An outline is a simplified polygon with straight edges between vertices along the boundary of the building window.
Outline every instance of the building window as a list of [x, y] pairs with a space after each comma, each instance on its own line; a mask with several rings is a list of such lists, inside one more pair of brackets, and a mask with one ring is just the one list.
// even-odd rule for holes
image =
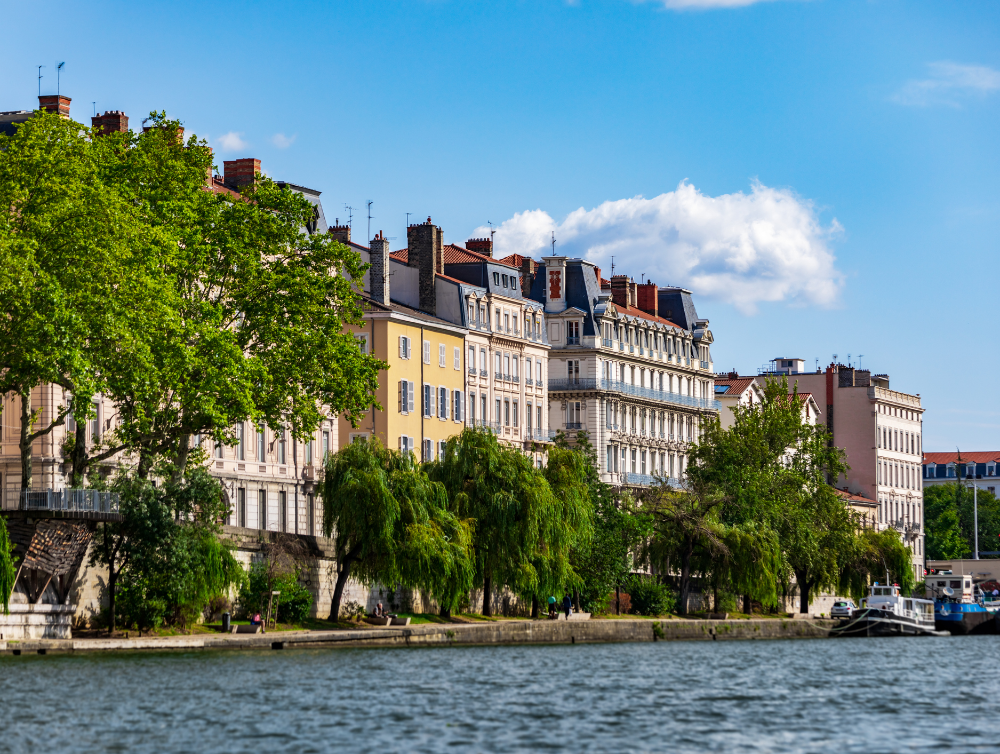
[[469, 364], [468, 364], [470, 371], [475, 372], [476, 368], [476, 350], [474, 346], [470, 346], [468, 350], [469, 350], [468, 359]]
[[260, 489], [258, 492], [258, 529], [265, 530], [268, 528], [267, 513], [267, 499], [266, 490]]
[[540, 386], [542, 383], [542, 364], [541, 360], [536, 360], [536, 383]]
[[578, 384], [580, 377], [580, 360], [567, 360], [567, 371], [568, 381], [572, 384]]
[[215, 456], [218, 460], [223, 458], [223, 447], [222, 442], [216, 441], [215, 446]]
[[513, 425], [516, 429], [519, 425], [518, 420], [518, 401], [514, 399], [513, 404]]
[[614, 459], [614, 446], [609, 444], [606, 449], [606, 454], [607, 458], [606, 463], [606, 469], [608, 473], [612, 473], [613, 469]]
[[482, 393], [481, 398], [481, 421], [488, 421], [487, 408], [487, 395]]
[[469, 396], [469, 400], [470, 408], [469, 417], [472, 423], [475, 424], [476, 414], [476, 392], [471, 392]]
[[283, 430], [281, 436], [279, 440], [279, 464], [286, 464], [286, 442]]
[[445, 458], [447, 447], [447, 440], [441, 440], [438, 444], [438, 457], [442, 462]]
[[501, 323], [500, 314], [501, 316], [501, 310], [497, 307], [495, 310], [495, 315], [494, 319], [496, 324], [496, 329], [499, 331]]
[[526, 403], [526, 426], [529, 433], [531, 432], [532, 428], [533, 410], [533, 406], [531, 402]]
[[502, 280], [502, 287], [507, 288], [508, 286], [508, 275], [504, 274], [501, 276]]
[[360, 334], [355, 336], [355, 339], [361, 354], [366, 355], [368, 354], [368, 334]]
[[498, 424], [502, 421], [501, 408], [501, 401], [498, 397], [495, 401], [495, 408], [494, 421]]
[[567, 322], [567, 345], [578, 345], [580, 342], [580, 323], [576, 321]]
[[631, 449], [631, 472], [636, 474], [637, 460], [637, 453], [636, 449]]
[[519, 381], [519, 358], [516, 354], [512, 358], [512, 368], [511, 375], [514, 382]]
[[462, 406], [463, 392], [459, 390], [454, 390], [452, 398], [452, 417], [453, 421], [460, 422], [464, 420]]
[[433, 441], [429, 439], [426, 439], [423, 441], [422, 458], [424, 462], [430, 462], [434, 460], [433, 455]]
[[500, 285], [500, 273], [498, 272], [494, 272], [493, 275], [494, 284], [496, 285]]
[[330, 435], [329, 431], [324, 431], [322, 434], [322, 451], [323, 455], [322, 458], [324, 464], [330, 453]]
[[304, 453], [305, 451], [305, 465], [312, 465], [313, 461], [313, 440], [311, 439], [305, 443]]
[[401, 359], [408, 360], [411, 356], [411, 341], [409, 337], [403, 336], [399, 336], [399, 355]]
[[453, 367], [456, 371], [461, 369], [461, 352], [460, 347], [453, 347]]
[[503, 373], [505, 379], [510, 379], [511, 372], [510, 367], [510, 354], [504, 354], [503, 365]]
[[237, 446], [236, 448], [238, 460], [245, 460], [244, 428], [244, 424], [242, 422], [236, 425], [237, 435]]
[[496, 379], [502, 379], [503, 375], [503, 371], [502, 356], [498, 351], [495, 355], [495, 373]]
[[581, 403], [578, 401], [571, 401], [567, 403], [567, 410], [566, 421], [567, 429], [580, 429], [582, 425], [581, 414]]
[[644, 475], [646, 474], [646, 461], [647, 451], [642, 449], [640, 456], [640, 460], [641, 464], [640, 473]]
[[480, 348], [480, 368], [483, 372], [485, 377], [485, 373], [488, 368], [487, 353], [485, 348]]
[[542, 428], [542, 406], [538, 405], [536, 408], [537, 419], [536, 426], [540, 431]]
[[281, 532], [287, 532], [288, 528], [288, 524], [287, 519], [288, 515], [287, 504], [287, 494], [284, 490], [278, 492], [279, 500], [279, 515], [280, 519], [279, 523]]
[[446, 367], [446, 344], [439, 344], [439, 367]]
[[262, 463], [266, 461], [266, 453], [265, 432], [263, 426], [257, 429], [257, 460]]
[[503, 316], [504, 326], [504, 331], [506, 332], [510, 332], [509, 316], [506, 312]]
[[439, 386], [438, 391], [438, 419], [448, 419], [448, 388]]
[[239, 527], [246, 528], [247, 524], [246, 495], [246, 488], [237, 488], [237, 524]]
[[504, 426], [510, 426], [510, 399], [504, 399]]
[[433, 386], [425, 383], [423, 387], [423, 416], [426, 418], [430, 418], [434, 416], [434, 406], [435, 392]]

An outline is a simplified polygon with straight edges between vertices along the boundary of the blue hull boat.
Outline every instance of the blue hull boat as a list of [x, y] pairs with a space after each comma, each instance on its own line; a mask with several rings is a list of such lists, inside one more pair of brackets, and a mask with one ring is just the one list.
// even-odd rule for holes
[[981, 634], [1000, 634], [1000, 613], [988, 610], [981, 604], [950, 601], [944, 600], [936, 600], [934, 608], [936, 629], [947, 631], [954, 635]]

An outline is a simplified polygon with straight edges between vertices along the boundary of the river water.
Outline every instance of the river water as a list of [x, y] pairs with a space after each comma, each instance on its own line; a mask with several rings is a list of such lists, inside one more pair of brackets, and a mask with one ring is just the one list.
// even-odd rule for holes
[[1000, 637], [976, 637], [753, 641], [594, 645], [295, 650], [291, 651], [0, 657], [0, 752], [380, 752], [393, 751], [454, 752], [615, 751], [654, 752], [809, 752], [1000, 751]]

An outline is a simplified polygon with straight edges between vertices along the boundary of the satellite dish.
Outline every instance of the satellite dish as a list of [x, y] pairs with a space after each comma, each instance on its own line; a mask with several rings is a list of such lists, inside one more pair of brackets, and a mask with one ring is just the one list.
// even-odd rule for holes
[[944, 595], [950, 597], [954, 595], [954, 590], [950, 587], [943, 587], [942, 591]]

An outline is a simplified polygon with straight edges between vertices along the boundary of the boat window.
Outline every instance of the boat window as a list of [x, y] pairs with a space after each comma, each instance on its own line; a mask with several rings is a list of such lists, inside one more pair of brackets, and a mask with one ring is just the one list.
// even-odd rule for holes
[[950, 582], [950, 587], [953, 588], [961, 588], [962, 586], [962, 582], [958, 580], [954, 580]]

